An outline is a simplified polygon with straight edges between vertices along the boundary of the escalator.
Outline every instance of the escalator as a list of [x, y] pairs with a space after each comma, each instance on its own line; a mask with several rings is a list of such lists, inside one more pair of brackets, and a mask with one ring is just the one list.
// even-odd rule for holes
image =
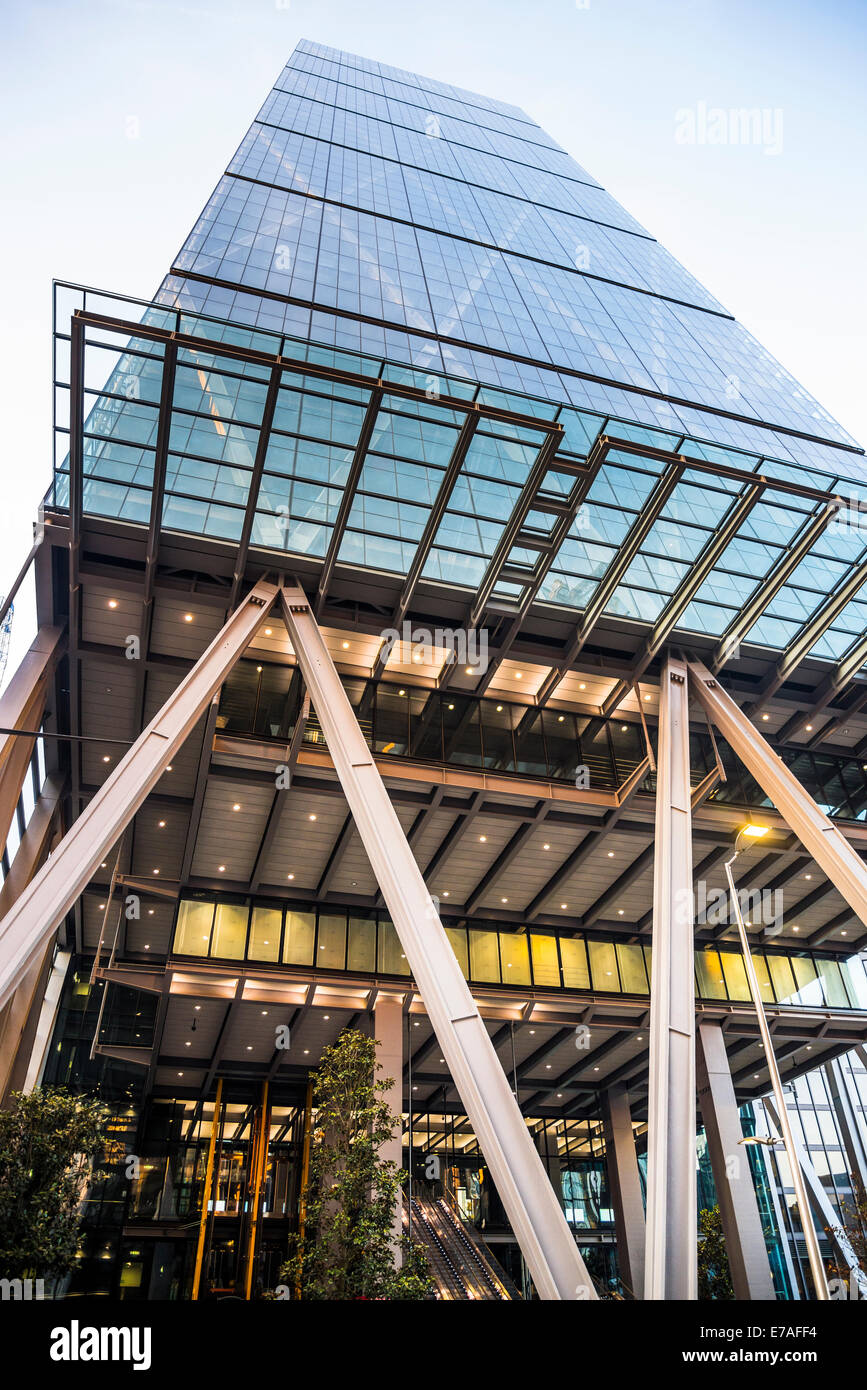
[[[445, 1199], [432, 1200], [413, 1197], [410, 1201], [413, 1239], [424, 1248], [440, 1300], [474, 1301], [485, 1300], [506, 1301], [520, 1297], [474, 1228], [468, 1226]], [[404, 1203], [403, 1220], [405, 1228], [409, 1226], [408, 1207]]]

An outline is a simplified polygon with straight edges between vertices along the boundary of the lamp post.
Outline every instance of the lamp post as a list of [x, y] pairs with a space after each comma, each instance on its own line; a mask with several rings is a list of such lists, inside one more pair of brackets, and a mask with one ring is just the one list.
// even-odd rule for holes
[[824, 1268], [785, 1102], [783, 1087], [751, 953], [731, 866], [739, 855], [741, 838], [762, 838], [767, 832], [767, 827], [749, 824], [740, 831], [735, 842], [734, 854], [724, 863], [750, 990], [764, 1047], [772, 1088], [776, 1102], [783, 1144], [787, 1154], [817, 1299], [828, 1302], [830, 1296]]

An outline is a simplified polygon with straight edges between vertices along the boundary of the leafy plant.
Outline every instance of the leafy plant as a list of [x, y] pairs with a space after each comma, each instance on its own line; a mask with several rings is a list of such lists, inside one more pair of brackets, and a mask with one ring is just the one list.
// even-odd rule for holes
[[709, 1209], [703, 1209], [699, 1214], [698, 1279], [698, 1296], [700, 1300], [734, 1300], [734, 1295], [719, 1205]]
[[306, 1221], [279, 1276], [303, 1300], [414, 1300], [429, 1297], [432, 1287], [423, 1250], [401, 1237], [402, 1264], [398, 1264], [393, 1221], [401, 1196], [402, 1170], [381, 1156], [382, 1146], [394, 1138], [399, 1123], [383, 1098], [393, 1082], [376, 1076], [383, 1069], [376, 1059], [377, 1041], [348, 1028], [324, 1054], [313, 1078], [316, 1111], [308, 1182], [302, 1199], [306, 1204]]
[[28, 1093], [13, 1093], [7, 1109], [0, 1111], [0, 1274], [7, 1278], [40, 1277], [63, 1274], [73, 1265], [78, 1245], [81, 1203], [92, 1159], [102, 1145], [109, 1108], [90, 1098], [70, 1095], [62, 1089], [40, 1088]]

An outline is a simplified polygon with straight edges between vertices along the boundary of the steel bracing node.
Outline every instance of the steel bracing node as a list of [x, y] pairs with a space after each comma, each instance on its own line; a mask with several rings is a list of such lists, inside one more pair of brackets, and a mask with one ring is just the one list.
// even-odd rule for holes
[[695, 985], [694, 976], [692, 853], [687, 669], [685, 663], [668, 656], [661, 674], [656, 804], [649, 1074], [645, 1278], [645, 1299], [697, 1299]]
[[277, 588], [262, 581], [256, 585], [131, 748], [65, 836], [47, 864], [39, 872], [0, 922], [0, 1009], [6, 1003], [37, 956], [75, 902], [110, 849], [148, 795], [247, 646], [276, 599]]
[[352, 709], [303, 590], [298, 586], [280, 589], [285, 621], [343, 790], [457, 1090], [475, 1132], [540, 1297], [547, 1300], [596, 1299], [595, 1290], [496, 1053]]

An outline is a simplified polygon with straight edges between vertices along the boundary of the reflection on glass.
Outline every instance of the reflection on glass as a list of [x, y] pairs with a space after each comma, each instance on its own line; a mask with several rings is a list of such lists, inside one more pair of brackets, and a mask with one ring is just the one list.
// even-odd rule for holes
[[301, 912], [289, 910], [286, 914], [283, 953], [283, 962], [287, 964], [309, 966], [313, 965], [315, 922], [315, 912]]
[[387, 920], [381, 920], [379, 924], [379, 970], [385, 973], [395, 975], [409, 975], [409, 965], [393, 923]]
[[276, 962], [279, 958], [280, 939], [282, 920], [282, 912], [278, 909], [254, 907], [252, 914], [248, 952], [249, 959]]
[[243, 959], [245, 951], [248, 914], [248, 907], [223, 903], [219, 903], [216, 910], [211, 955], [215, 957], [233, 959]]
[[529, 985], [531, 981], [530, 976], [529, 953], [528, 943], [526, 935], [519, 935], [500, 933], [499, 938], [503, 983], [514, 985]]
[[534, 983], [541, 987], [560, 987], [561, 981], [556, 937], [532, 931], [530, 938]]
[[211, 929], [214, 912], [214, 904], [185, 900], [180, 905], [174, 943], [174, 950], [177, 954], [206, 956], [208, 953]]

